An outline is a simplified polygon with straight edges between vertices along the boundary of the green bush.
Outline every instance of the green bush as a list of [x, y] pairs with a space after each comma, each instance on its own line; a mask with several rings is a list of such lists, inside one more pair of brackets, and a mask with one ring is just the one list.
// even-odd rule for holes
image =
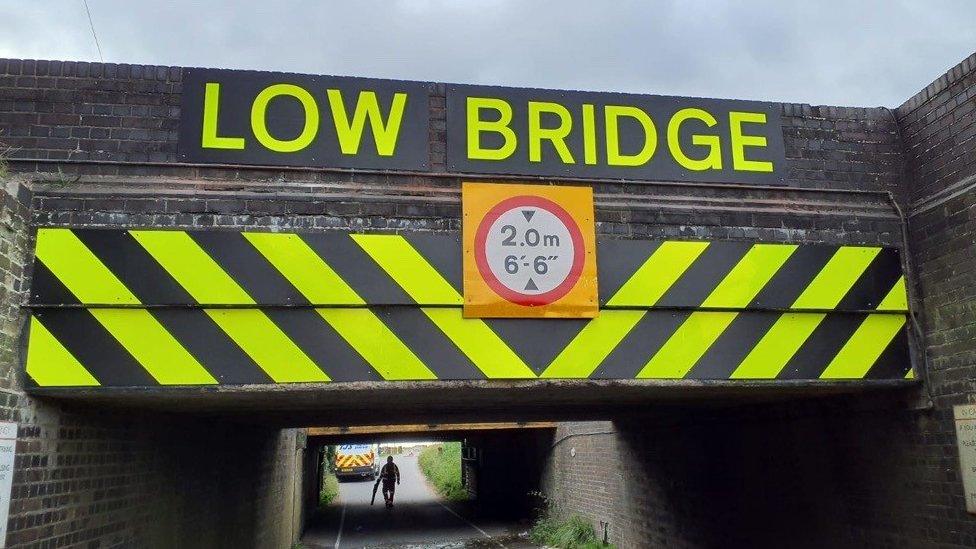
[[428, 446], [420, 454], [418, 459], [421, 470], [428, 480], [443, 497], [452, 500], [462, 500], [467, 499], [468, 495], [466, 490], [461, 481], [461, 442], [456, 442]]
[[322, 485], [320, 486], [319, 505], [323, 507], [332, 503], [338, 495], [339, 491], [338, 479], [335, 475], [335, 468], [336, 446], [326, 446], [322, 455], [322, 460], [321, 464], [322, 472]]
[[323, 481], [320, 492], [319, 506], [326, 506], [333, 502], [338, 495], [339, 491], [339, 485], [336, 477], [332, 472], [328, 472], [323, 475]]

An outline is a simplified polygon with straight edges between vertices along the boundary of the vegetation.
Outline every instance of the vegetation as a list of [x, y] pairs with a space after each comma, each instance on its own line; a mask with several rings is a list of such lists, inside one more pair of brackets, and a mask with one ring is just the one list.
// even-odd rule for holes
[[9, 172], [9, 166], [6, 158], [11, 154], [11, 149], [9, 148], [0, 141], [0, 179], [5, 179]]
[[338, 496], [339, 490], [339, 485], [334, 469], [335, 466], [336, 446], [327, 446], [323, 455], [322, 470], [322, 475], [323, 481], [320, 487], [319, 502], [319, 506], [325, 506], [330, 504]]
[[543, 505], [530, 533], [531, 540], [542, 545], [563, 549], [612, 549], [612, 545], [606, 544], [599, 540], [592, 524], [582, 516], [575, 514], [565, 516], [542, 493], [532, 493], [542, 498]]
[[319, 505], [324, 507], [332, 503], [339, 494], [339, 486], [338, 481], [334, 473], [330, 472], [326, 472], [323, 476], [323, 481], [320, 492]]
[[451, 500], [466, 500], [468, 496], [461, 479], [461, 442], [455, 442], [428, 446], [419, 454], [419, 464], [423, 473], [434, 488], [444, 497]]

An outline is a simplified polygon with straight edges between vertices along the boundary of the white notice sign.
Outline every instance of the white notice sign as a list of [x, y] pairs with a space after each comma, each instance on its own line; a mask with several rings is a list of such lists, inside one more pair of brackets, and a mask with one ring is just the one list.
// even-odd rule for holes
[[976, 405], [956, 405], [954, 409], [954, 415], [960, 463], [960, 468], [966, 500], [967, 512], [976, 514]]
[[0, 548], [6, 547], [6, 534], [14, 469], [14, 463], [18, 425], [13, 422], [0, 422]]

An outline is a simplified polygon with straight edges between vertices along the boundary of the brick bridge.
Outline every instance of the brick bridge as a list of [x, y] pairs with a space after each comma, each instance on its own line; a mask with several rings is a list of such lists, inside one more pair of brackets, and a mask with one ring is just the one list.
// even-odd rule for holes
[[[183, 68], [0, 59], [0, 140], [7, 149], [0, 227], [2, 411], [19, 426], [7, 545], [288, 546], [297, 540], [314, 494], [316, 448], [331, 439], [306, 427], [348, 428], [382, 424], [553, 422], [551, 429], [484, 431], [473, 439], [505, 450], [481, 472], [480, 485], [493, 482], [514, 459], [534, 464], [519, 482], [543, 488], [565, 506], [609, 527], [619, 547], [779, 542], [804, 538], [813, 546], [973, 546], [976, 524], [966, 514], [950, 408], [973, 393], [973, 189], [976, 165], [976, 54], [895, 109], [778, 104], [786, 161], [783, 186], [570, 177], [493, 177], [545, 184], [568, 181], [594, 190], [601, 316], [593, 320], [471, 319], [462, 316], [460, 182], [472, 178], [452, 171], [447, 154], [447, 86], [433, 83], [424, 109], [427, 171], [190, 163], [179, 151]], [[309, 280], [329, 280], [328, 292]]]

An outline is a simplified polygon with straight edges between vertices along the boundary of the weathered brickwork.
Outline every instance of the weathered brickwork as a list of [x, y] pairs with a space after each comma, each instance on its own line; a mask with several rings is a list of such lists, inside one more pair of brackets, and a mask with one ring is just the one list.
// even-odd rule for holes
[[[19, 149], [17, 157], [44, 160], [95, 160], [125, 162], [175, 162], [182, 71], [180, 67], [0, 59], [0, 123], [7, 128], [9, 145]], [[789, 182], [811, 188], [898, 190], [901, 161], [894, 120], [886, 109], [819, 107], [801, 104], [782, 104], [785, 137], [789, 164]], [[445, 85], [438, 84], [430, 99], [430, 164], [434, 170], [443, 169], [446, 146]], [[209, 174], [222, 178], [241, 175], [212, 168], [169, 168], [172, 172], [203, 179]], [[102, 166], [101, 174], [130, 173], [129, 166]]]
[[[762, 189], [591, 181], [596, 194], [598, 233], [625, 238], [695, 238], [904, 246], [898, 206], [910, 216], [910, 246], [930, 372], [925, 381], [935, 407], [915, 409], [900, 398], [846, 399], [705, 409], [693, 405], [609, 422], [562, 424], [547, 459], [544, 487], [563, 510], [585, 514], [620, 547], [808, 546], [813, 547], [972, 547], [976, 522], [965, 514], [949, 406], [974, 394], [975, 278], [973, 192], [966, 182], [976, 173], [974, 134], [974, 56], [897, 110], [782, 105], [790, 183], [801, 189]], [[287, 547], [301, 514], [294, 505], [298, 439], [293, 431], [273, 431], [222, 422], [66, 407], [25, 396], [20, 389], [19, 339], [31, 225], [386, 231], [459, 231], [461, 177], [443, 173], [399, 174], [321, 170], [206, 167], [176, 164], [181, 68], [0, 59], [0, 141], [13, 148], [11, 166], [25, 185], [6, 192], [0, 224], [0, 274], [4, 276], [0, 344], [1, 410], [22, 424], [10, 545], [216, 546], [229, 539], [237, 546]], [[436, 173], [445, 169], [444, 86], [438, 84], [430, 101], [430, 164]]]
[[856, 405], [845, 401], [803, 405], [768, 405], [713, 414], [690, 408], [637, 422], [626, 418], [607, 428], [605, 423], [563, 425], [559, 432], [571, 435], [596, 430], [602, 434], [573, 437], [577, 457], [570, 458], [565, 447], [554, 451], [546, 486], [561, 504], [594, 520], [611, 522], [611, 540], [625, 547], [791, 546], [796, 547], [976, 547], [976, 521], [966, 513], [950, 406], [976, 400], [976, 140], [976, 54], [954, 68], [896, 111], [904, 138], [906, 187], [899, 201], [908, 211], [915, 285], [928, 368], [920, 404], [932, 395], [932, 406], [915, 408], [899, 404]]
[[288, 547], [297, 538], [301, 519], [299, 458], [301, 441], [296, 430], [281, 431], [211, 420], [69, 406], [25, 395], [22, 389], [21, 335], [28, 263], [28, 229], [30, 191], [11, 177], [0, 192], [0, 375], [0, 419], [20, 423], [7, 541], [7, 547]]

